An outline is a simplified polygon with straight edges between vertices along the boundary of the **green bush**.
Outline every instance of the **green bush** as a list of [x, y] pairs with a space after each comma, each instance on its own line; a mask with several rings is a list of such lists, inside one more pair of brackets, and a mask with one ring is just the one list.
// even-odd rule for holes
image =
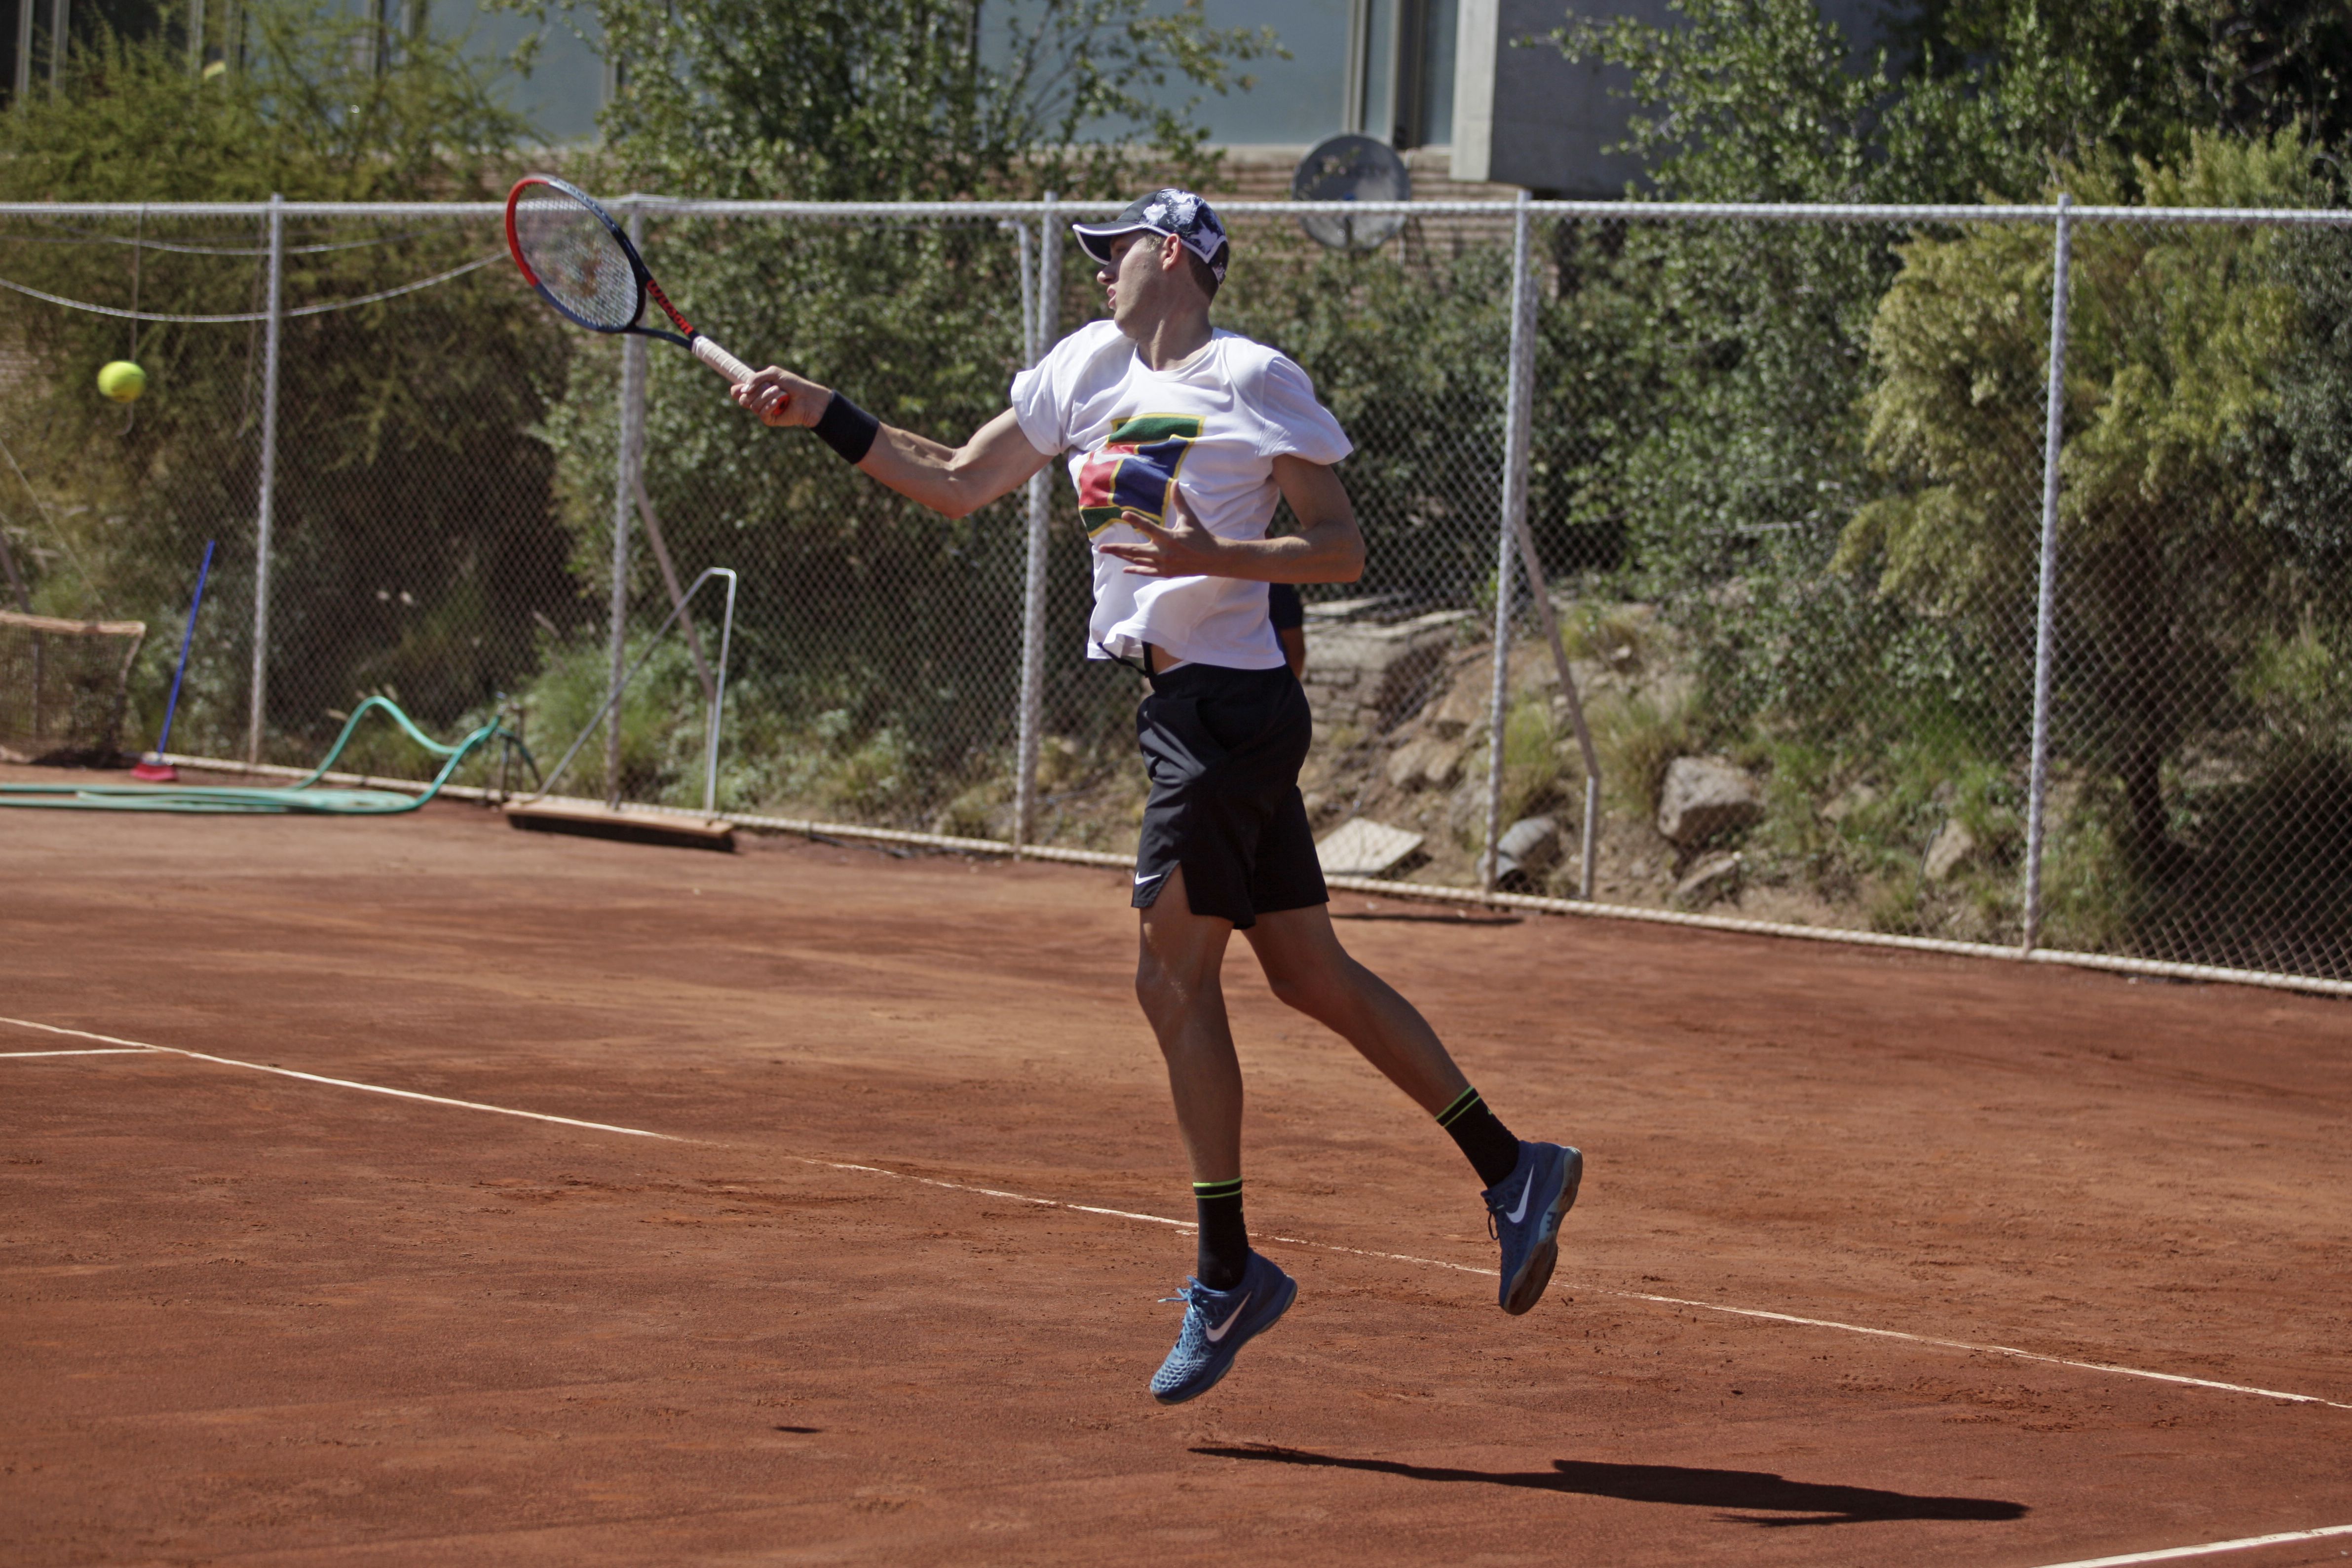
[[[284, 328], [272, 603], [270, 751], [307, 761], [362, 695], [394, 689], [424, 723], [445, 726], [530, 673], [533, 614], [570, 621], [572, 596], [547, 504], [548, 453], [529, 433], [562, 380], [569, 342], [499, 267], [378, 304], [288, 320]], [[58, 613], [137, 616], [157, 627], [138, 676], [142, 724], [158, 722], [184, 608], [205, 540], [220, 545], [174, 742], [189, 749], [242, 749], [259, 447], [261, 331], [257, 323], [141, 324], [19, 299], [0, 318], [0, 345], [27, 366], [0, 387], [0, 425], [38, 503], [27, 511], [10, 475], [6, 525], [37, 568], [37, 602]], [[497, 105], [497, 86], [451, 46], [419, 38], [381, 71], [366, 64], [362, 18], [295, 0], [252, 8], [239, 68], [198, 81], [177, 48], [104, 37], [77, 51], [58, 98], [37, 97], [0, 118], [0, 198], [23, 201], [479, 199], [499, 188], [499, 166], [527, 129]], [[159, 216], [152, 221], [11, 220], [0, 263], [9, 279], [66, 298], [163, 314], [236, 314], [258, 309], [265, 264], [260, 220], [202, 226]], [[487, 225], [310, 221], [290, 225], [284, 291], [289, 306], [360, 297], [419, 280], [491, 253]], [[149, 373], [147, 395], [127, 412], [91, 389], [99, 363], [134, 354]]]
[[[2276, 273], [2282, 230], [2099, 224], [2079, 231], [2061, 501], [2063, 733], [2069, 752], [2116, 781], [2126, 805], [2123, 846], [2148, 867], [2165, 863], [2174, 845], [2161, 773], [2189, 735], [2216, 721], [2231, 689], [2223, 674], [2249, 628], [2272, 614], [2277, 539], [2261, 522], [2261, 492], [2235, 453], [2273, 401], [2273, 374], [2300, 328], [2296, 296]], [[1857, 510], [1842, 547], [1840, 565], [1874, 564], [1881, 591], [1925, 615], [1965, 626], [2017, 679], [2033, 647], [2014, 629], [2033, 594], [2039, 535], [2015, 507], [2010, 437], [2037, 396], [2051, 270], [2046, 238], [2037, 230], [1983, 224], [1953, 240], [1917, 240], [1878, 310], [1872, 347], [1883, 377], [1868, 395], [1870, 453], [1896, 489]], [[2294, 137], [2245, 143], [2199, 135], [2186, 166], [2137, 171], [2152, 199], [2168, 205], [2298, 206], [2319, 199], [2307, 149]], [[2105, 167], [2061, 174], [2088, 203], [2111, 203], [2122, 195], [2119, 176]]]

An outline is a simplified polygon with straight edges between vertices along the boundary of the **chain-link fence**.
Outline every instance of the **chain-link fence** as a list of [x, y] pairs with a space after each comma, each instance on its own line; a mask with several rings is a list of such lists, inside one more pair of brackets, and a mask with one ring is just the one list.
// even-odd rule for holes
[[[1216, 315], [1301, 362], [1357, 445], [1342, 470], [1370, 545], [1361, 583], [1308, 588], [1308, 687], [1321, 731], [1304, 784], [1319, 831], [1343, 830], [1358, 871], [1577, 909], [2352, 981], [2352, 237], [2347, 215], [2068, 208], [1715, 208], [1640, 204], [1414, 204], [1379, 248], [1330, 251], [1305, 237], [1295, 204], [1227, 206], [1236, 260]], [[695, 806], [719, 601], [692, 605], [686, 636], [652, 637], [704, 568], [740, 573], [718, 795], [725, 811], [1080, 854], [1129, 848], [1143, 789], [1129, 734], [1136, 678], [1083, 656], [1089, 555], [1061, 468], [969, 518], [945, 522], [862, 479], [806, 437], [760, 428], [686, 355], [562, 328], [500, 264], [496, 209], [287, 205], [5, 209], [0, 279], [18, 290], [0, 339], [0, 520], [36, 613], [176, 623], [205, 539], [222, 542], [173, 750], [281, 763], [310, 761], [355, 701], [382, 691], [443, 728], [505, 705], [546, 753], [587, 727], [626, 663], [648, 661], [566, 791]], [[1066, 224], [1097, 210], [1033, 204], [835, 206], [618, 201], [674, 300], [738, 353], [842, 385], [888, 422], [955, 440], [1003, 408], [1010, 375], [1103, 302]], [[152, 636], [133, 681], [133, 726], [152, 738], [177, 638]], [[113, 357], [148, 367], [147, 398], [110, 405], [89, 381]], [[364, 771], [418, 772], [388, 741]]]
[[[79, 616], [104, 605], [136, 605], [152, 632], [133, 679], [135, 725], [152, 741], [180, 643], [178, 633], [207, 540], [219, 545], [173, 727], [177, 750], [271, 763], [314, 759], [360, 698], [387, 692], [428, 723], [447, 728], [538, 677], [553, 628], [591, 618], [554, 521], [552, 458], [541, 428], [558, 400], [576, 342], [515, 288], [495, 208], [253, 205], [235, 207], [10, 207], [0, 220], [0, 277], [13, 289], [0, 354], [0, 434], [10, 471], [0, 475], [0, 515], [37, 609]], [[93, 384], [100, 365], [121, 359], [143, 367], [147, 390], [135, 403], [109, 402]], [[401, 753], [365, 742], [354, 762], [394, 767]]]

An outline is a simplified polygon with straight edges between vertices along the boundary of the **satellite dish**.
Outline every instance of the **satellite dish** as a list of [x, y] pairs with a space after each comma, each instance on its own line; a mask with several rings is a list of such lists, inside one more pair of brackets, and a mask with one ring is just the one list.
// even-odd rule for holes
[[[1294, 172], [1292, 199], [1303, 201], [1403, 201], [1411, 199], [1411, 181], [1406, 166], [1396, 152], [1384, 143], [1361, 134], [1345, 133], [1329, 137], [1309, 151]], [[1298, 218], [1304, 233], [1328, 248], [1353, 251], [1371, 251], [1402, 230], [1406, 220], [1401, 213], [1360, 216], [1312, 213]]]

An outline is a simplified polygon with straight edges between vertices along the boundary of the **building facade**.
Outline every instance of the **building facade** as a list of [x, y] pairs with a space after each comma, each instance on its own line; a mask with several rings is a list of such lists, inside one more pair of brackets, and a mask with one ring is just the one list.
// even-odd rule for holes
[[[1272, 26], [1293, 58], [1251, 63], [1256, 84], [1249, 93], [1209, 98], [1197, 110], [1217, 143], [1256, 163], [1295, 158], [1321, 138], [1346, 131], [1370, 135], [1402, 151], [1427, 150], [1408, 161], [1418, 177], [1441, 170], [1454, 182], [1523, 186], [1549, 195], [1601, 199], [1619, 195], [1640, 173], [1633, 160], [1607, 149], [1624, 139], [1631, 104], [1626, 72], [1570, 60], [1540, 39], [1566, 19], [1564, 0], [1212, 0], [1207, 14], [1213, 26]], [[1856, 50], [1874, 43], [1889, 5], [1883, 0], [1819, 0], [1822, 15], [1838, 24]], [[1668, 0], [1583, 0], [1574, 9], [1590, 18], [1629, 16], [1663, 26], [1675, 19]]]
[[[1567, 59], [1540, 38], [1565, 20], [1567, 0], [1206, 0], [1205, 19], [1214, 27], [1271, 28], [1289, 57], [1249, 62], [1249, 89], [1205, 95], [1180, 79], [1161, 90], [1171, 106], [1199, 98], [1193, 110], [1234, 170], [1236, 191], [1271, 195], [1306, 149], [1336, 132], [1361, 132], [1405, 152], [1418, 183], [1525, 187], [1549, 195], [1605, 198], [1620, 195], [1640, 172], [1632, 159], [1607, 150], [1624, 137], [1630, 104], [1623, 72]], [[375, 15], [387, 39], [427, 26], [444, 37], [464, 37], [488, 68], [536, 38], [536, 62], [529, 78], [509, 78], [508, 99], [553, 146], [591, 142], [614, 79], [597, 47], [593, 4], [555, 7], [544, 24], [469, 0], [352, 0]], [[0, 79], [19, 90], [42, 90], [53, 27], [78, 37], [103, 20], [121, 31], [142, 5], [127, 0], [3, 0], [14, 26], [0, 33]], [[1817, 0], [1858, 49], [1874, 40], [1889, 0]], [[240, 0], [164, 0], [173, 16], [184, 4], [190, 32], [211, 40], [226, 36]], [[1591, 17], [1628, 16], [1662, 26], [1674, 20], [1669, 0], [1581, 0], [1576, 9]]]

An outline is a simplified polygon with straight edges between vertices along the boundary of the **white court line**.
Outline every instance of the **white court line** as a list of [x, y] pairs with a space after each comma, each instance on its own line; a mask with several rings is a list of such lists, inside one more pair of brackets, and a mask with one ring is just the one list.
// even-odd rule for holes
[[84, 1057], [89, 1056], [124, 1054], [152, 1054], [156, 1048], [146, 1047], [119, 1047], [82, 1048], [43, 1051], [0, 1053], [0, 1059], [19, 1059], [38, 1058]]
[[[872, 1174], [938, 1188], [994, 1197], [1031, 1205], [1159, 1225], [1187, 1232], [1197, 1231], [1197, 1223], [1142, 1213], [1073, 1203], [923, 1177], [877, 1166], [828, 1161], [805, 1156], [785, 1155], [788, 1160], [814, 1167]], [[1260, 1239], [1346, 1255], [1406, 1262], [1492, 1278], [1498, 1277], [1498, 1270], [1400, 1254], [1365, 1250], [1281, 1236], [1268, 1236]]]
[[697, 1141], [654, 1131], [503, 1107], [311, 1074], [267, 1064], [253, 1063], [182, 1048], [132, 1042], [98, 1034], [2, 1016], [0, 1023], [74, 1037], [99, 1040], [144, 1052], [164, 1053], [308, 1081], [422, 1102], [443, 1105], [601, 1131], [673, 1142], [692, 1142]]
[[[1756, 1309], [1749, 1309], [1589, 1285], [1573, 1287], [1592, 1294], [1851, 1333], [1969, 1352], [1998, 1355], [2076, 1369], [2352, 1411], [2352, 1405], [2312, 1395], [2046, 1354], [2012, 1347], [1954, 1340]], [[335, 1079], [175, 1047], [151, 1045], [19, 1019], [0, 1017], [0, 1023], [130, 1047], [137, 1051], [170, 1053], [199, 1060], [419, 1101], [631, 1136], [691, 1143], [704, 1141]], [[1079, 1204], [913, 1175], [882, 1167], [782, 1153], [782, 1158], [813, 1167], [868, 1174], [1035, 1205], [1153, 1224], [1188, 1231], [1198, 1228], [1193, 1223], [1141, 1213]], [[1360, 1249], [1286, 1237], [1267, 1237], [1266, 1240], [1338, 1254], [1402, 1262], [1494, 1278], [1498, 1271], [1410, 1255]]]
[[2254, 1549], [2265, 1546], [2352, 1534], [2352, 1524], [2230, 1540], [2201, 1545], [2165, 1549], [2046, 1565], [2046, 1568], [2124, 1568], [2132, 1565]]
[[2068, 1367], [2254, 1395], [2288, 1402], [2315, 1404], [2338, 1409], [2352, 1409], [2352, 1405], [2315, 1396], [2055, 1356], [2011, 1347], [1957, 1341], [1754, 1309], [1747, 1309], [1636, 1292], [1594, 1288], [1597, 1293], [1664, 1304], [1671, 1304], [1726, 1314], [1828, 1329], [1933, 1346], [1996, 1354]]

